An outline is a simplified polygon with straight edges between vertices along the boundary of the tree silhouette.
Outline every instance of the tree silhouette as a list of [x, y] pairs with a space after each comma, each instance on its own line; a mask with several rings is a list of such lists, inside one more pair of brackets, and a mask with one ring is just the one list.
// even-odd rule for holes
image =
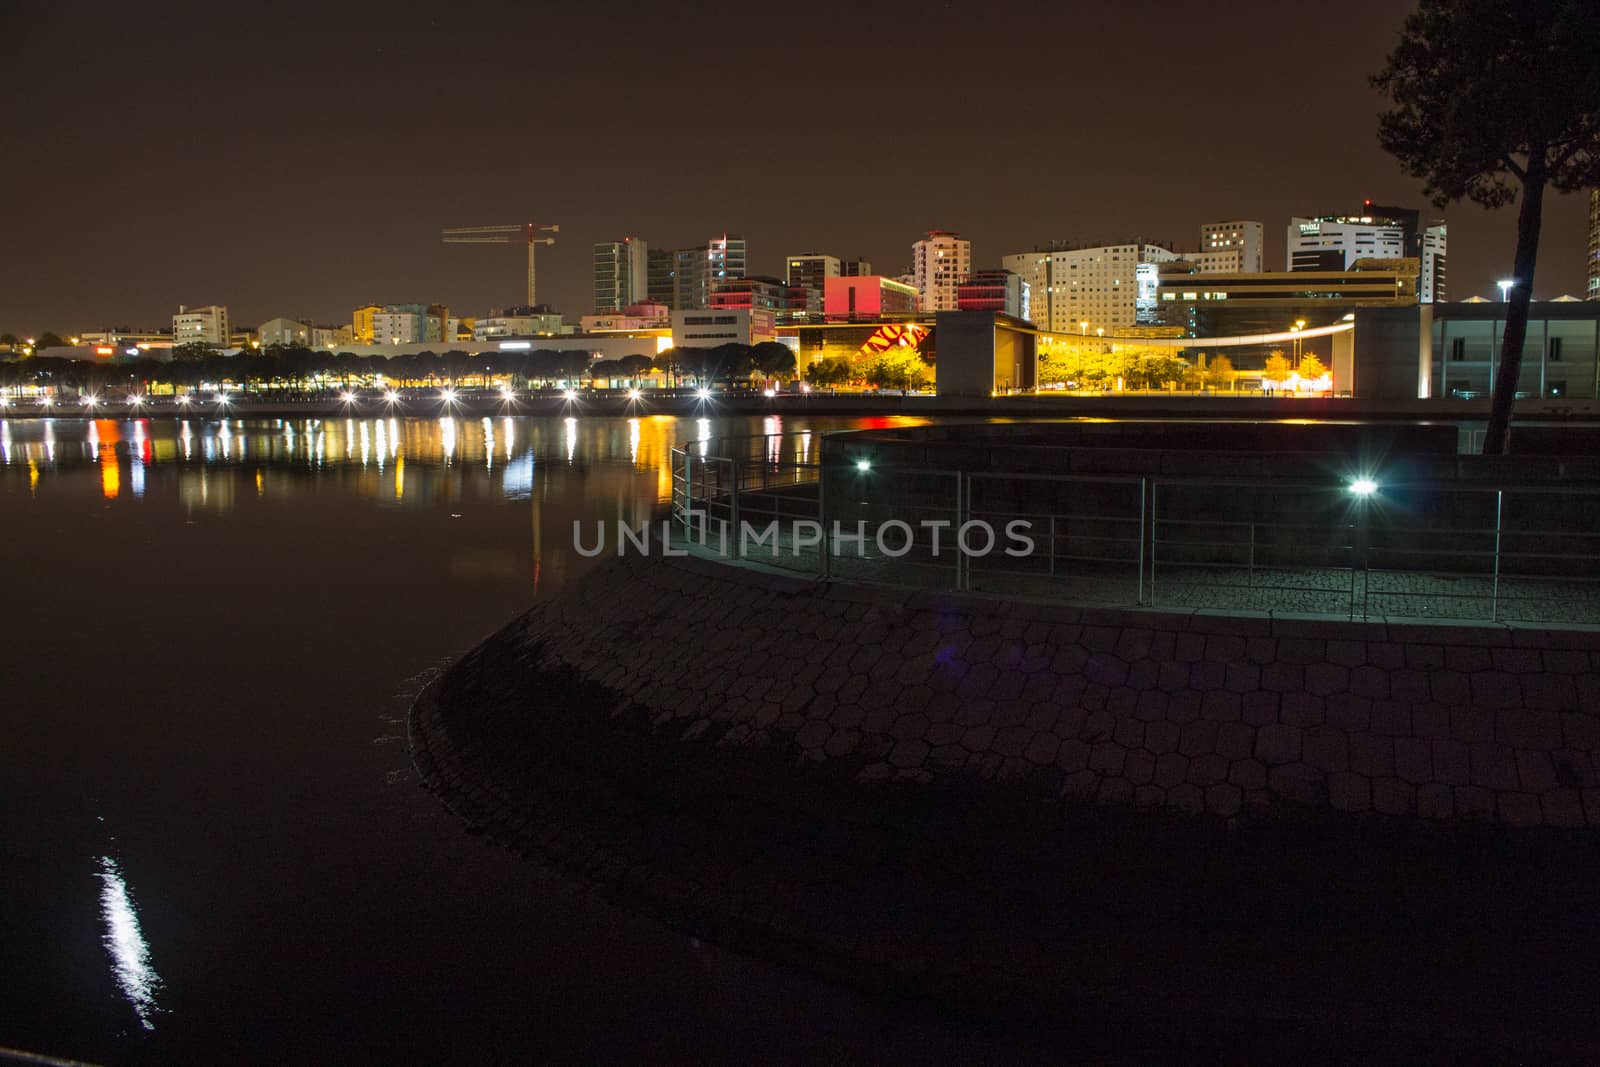
[[1593, 0], [1423, 0], [1405, 22], [1401, 40], [1372, 82], [1395, 105], [1380, 117], [1378, 139], [1439, 207], [1467, 198], [1494, 210], [1521, 198], [1500, 366], [1495, 381], [1484, 452], [1496, 455], [1505, 451], [1512, 406], [1520, 373], [1546, 190], [1571, 191], [1600, 183], [1600, 5]]

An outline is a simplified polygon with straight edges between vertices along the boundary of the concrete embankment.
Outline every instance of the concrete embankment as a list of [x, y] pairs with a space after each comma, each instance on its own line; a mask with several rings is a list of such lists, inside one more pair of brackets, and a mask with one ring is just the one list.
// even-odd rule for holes
[[412, 711], [412, 750], [425, 783], [475, 828], [692, 932], [884, 991], [933, 996], [949, 1010], [1127, 1014], [1128, 1019], [1249, 1017], [1256, 1024], [1362, 1029], [1446, 1046], [1486, 1041], [1568, 1050], [1600, 1039], [1588, 1008], [1600, 892], [1590, 879], [1600, 816], [1600, 636], [1503, 628], [1418, 627], [1091, 610], [810, 582], [692, 558], [611, 560], [565, 597], [543, 603], [473, 651], [431, 686]]

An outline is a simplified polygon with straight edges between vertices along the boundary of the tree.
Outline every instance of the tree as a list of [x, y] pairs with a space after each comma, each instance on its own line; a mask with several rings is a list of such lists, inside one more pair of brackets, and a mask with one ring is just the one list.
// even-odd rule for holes
[[198, 362], [211, 354], [212, 348], [208, 343], [195, 341], [197, 342], [188, 342], [174, 346], [171, 353], [174, 360], [190, 362]]
[[871, 359], [864, 368], [864, 376], [873, 387], [906, 390], [918, 389], [928, 379], [928, 367], [919, 354], [912, 350], [904, 348], [892, 348]]
[[792, 378], [796, 372], [796, 361], [793, 353], [788, 346], [778, 342], [767, 341], [753, 346], [751, 356], [755, 369], [767, 378]]
[[853, 372], [848, 361], [840, 359], [816, 360], [808, 366], [804, 374], [805, 380], [814, 387], [833, 387], [845, 384], [850, 380]]
[[1307, 354], [1302, 359], [1297, 372], [1302, 380], [1311, 381], [1317, 380], [1328, 373], [1327, 368], [1318, 357], [1312, 354]]
[[64, 347], [68, 344], [58, 334], [47, 331], [38, 335], [34, 346], [36, 351], [57, 347]]
[[1276, 383], [1284, 382], [1289, 376], [1291, 372], [1290, 364], [1281, 351], [1274, 350], [1268, 355], [1262, 375], [1262, 379], [1267, 382]]
[[1420, 0], [1385, 68], [1370, 80], [1395, 106], [1380, 117], [1378, 139], [1439, 207], [1467, 198], [1494, 210], [1521, 198], [1503, 343], [1483, 452], [1503, 454], [1520, 371], [1542, 221], [1543, 197], [1547, 187], [1566, 192], [1600, 184], [1600, 4], [1587, 0]]
[[1202, 380], [1205, 385], [1215, 388], [1219, 388], [1231, 384], [1234, 379], [1235, 372], [1231, 361], [1226, 355], [1217, 355], [1208, 361], [1202, 373]]

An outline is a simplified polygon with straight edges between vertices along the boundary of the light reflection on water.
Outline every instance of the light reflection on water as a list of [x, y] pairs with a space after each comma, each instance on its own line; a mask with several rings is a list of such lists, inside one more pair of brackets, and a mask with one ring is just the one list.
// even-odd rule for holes
[[156, 994], [162, 982], [151, 963], [149, 946], [143, 934], [133, 900], [116, 860], [108, 855], [99, 858], [97, 875], [101, 883], [100, 897], [101, 917], [105, 925], [102, 942], [111, 958], [113, 976], [119, 989], [134, 1011], [145, 1030], [155, 1030], [153, 1018], [157, 1011]]
[[[471, 492], [479, 496], [486, 482], [493, 497], [522, 501], [534, 494], [535, 461], [581, 474], [598, 464], [653, 475], [655, 502], [665, 502], [671, 494], [671, 448], [693, 440], [700, 455], [706, 454], [705, 439], [727, 435], [771, 435], [764, 450], [768, 461], [807, 463], [817, 459], [814, 431], [885, 423], [885, 419], [808, 419], [792, 417], [690, 418], [644, 414], [627, 418], [483, 417], [476, 432], [467, 432], [457, 416], [275, 419], [221, 419], [185, 418], [0, 420], [0, 481], [11, 470], [26, 471], [32, 491], [47, 491], [70, 471], [92, 466], [98, 474], [97, 492], [106, 502], [136, 500], [174, 485], [183, 502], [215, 510], [231, 510], [241, 492], [268, 498], [314, 491], [319, 475], [337, 477], [341, 488], [385, 505], [426, 506], [463, 492], [460, 479], [472, 471]], [[916, 424], [927, 420], [896, 419], [895, 424]]]

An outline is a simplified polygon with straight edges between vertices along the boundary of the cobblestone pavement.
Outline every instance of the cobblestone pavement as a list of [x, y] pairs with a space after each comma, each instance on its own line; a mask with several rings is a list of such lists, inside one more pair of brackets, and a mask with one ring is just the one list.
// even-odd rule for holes
[[[810, 582], [696, 559], [610, 561], [563, 599], [546, 602], [475, 650], [420, 699], [412, 717], [412, 748], [423, 779], [466, 820], [496, 840], [562, 867], [596, 888], [717, 941], [878, 987], [1014, 1006], [1231, 1014], [1328, 1025], [1362, 1022], [1447, 1039], [1571, 1036], [1592, 983], [1569, 980], [1596, 942], [1595, 841], [1582, 827], [1600, 822], [1597, 638], [1587, 633], [1075, 609]], [[1481, 984], [1514, 967], [1516, 996], [1475, 1019]], [[1567, 826], [1530, 835], [1490, 824]]]

